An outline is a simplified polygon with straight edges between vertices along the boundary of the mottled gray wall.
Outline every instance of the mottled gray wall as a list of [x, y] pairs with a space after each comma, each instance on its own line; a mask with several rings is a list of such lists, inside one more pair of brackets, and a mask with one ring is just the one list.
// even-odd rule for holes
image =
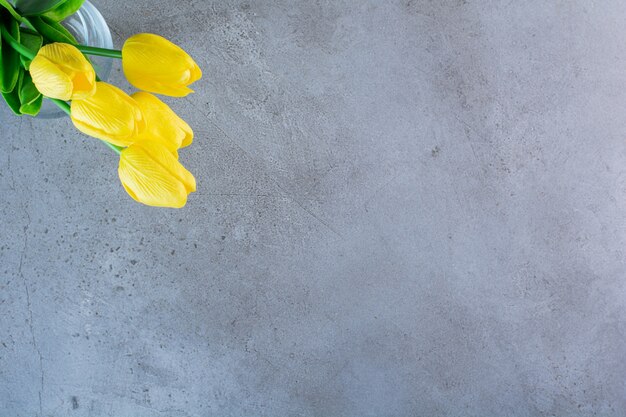
[[[155, 31], [183, 45], [197, 60], [206, 74], [193, 96], [168, 102], [195, 127], [196, 141], [180, 157], [195, 174], [200, 187], [181, 211], [153, 209], [133, 203], [116, 180], [116, 156], [99, 143], [76, 132], [66, 118], [50, 122], [15, 118], [3, 110], [0, 146], [0, 410], [1, 416], [622, 416], [626, 415], [626, 280], [624, 254], [626, 235], [626, 1], [357, 0], [321, 1], [122, 1], [98, 0], [118, 46], [133, 32]], [[112, 81], [124, 84], [118, 65]]]

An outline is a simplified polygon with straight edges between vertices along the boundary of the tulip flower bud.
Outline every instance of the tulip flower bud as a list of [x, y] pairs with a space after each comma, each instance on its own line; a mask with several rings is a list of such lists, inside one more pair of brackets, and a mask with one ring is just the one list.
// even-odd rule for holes
[[160, 36], [152, 34], [137, 34], [127, 39], [122, 49], [122, 65], [126, 77], [131, 84], [139, 89], [153, 93], [176, 97], [183, 97], [194, 91], [187, 87], [201, 78], [202, 72], [193, 59], [180, 47]]
[[196, 190], [196, 184], [194, 176], [182, 166], [174, 155], [164, 146], [160, 142], [141, 141], [121, 150], [118, 174], [123, 186], [127, 192], [134, 200], [150, 206], [180, 208], [186, 205], [188, 194]]
[[137, 103], [143, 115], [146, 125], [146, 129], [137, 136], [136, 141], [147, 140], [160, 142], [171, 151], [175, 151], [182, 147], [188, 146], [193, 141], [193, 132], [190, 126], [183, 120], [162, 101], [152, 94], [144, 92], [138, 92], [130, 95]]
[[96, 84], [96, 75], [92, 66], [80, 51], [72, 45], [63, 43], [53, 43], [41, 47], [30, 65], [30, 74], [37, 89], [45, 96], [66, 101], [87, 98], [95, 94]]
[[86, 134], [122, 147], [128, 146], [134, 142], [136, 137], [145, 129], [145, 121], [138, 105], [128, 94], [116, 87], [104, 82], [96, 82], [96, 92], [91, 98], [71, 101], [71, 119], [77, 129]]

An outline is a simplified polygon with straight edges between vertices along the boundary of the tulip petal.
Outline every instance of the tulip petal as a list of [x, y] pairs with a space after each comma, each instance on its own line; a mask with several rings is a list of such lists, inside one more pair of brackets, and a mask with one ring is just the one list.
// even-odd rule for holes
[[[53, 43], [44, 46], [39, 50], [34, 60], [35, 66], [33, 74], [33, 81], [40, 91], [46, 96], [63, 100], [87, 98], [95, 93], [95, 70], [80, 51], [72, 45], [60, 43]], [[67, 79], [70, 79], [70, 95], [67, 94]]]
[[202, 78], [202, 72], [199, 66], [194, 62], [193, 68], [192, 69], [192, 73], [190, 81], [190, 83], [192, 83]]
[[193, 141], [193, 132], [190, 126], [173, 111], [170, 107], [155, 96], [149, 93], [143, 92], [137, 92], [131, 96], [137, 103], [146, 121], [146, 128], [144, 132], [137, 137], [137, 141], [146, 140], [159, 141], [171, 151], [174, 151], [181, 147], [188, 146]]
[[133, 73], [150, 75], [151, 78], [158, 78], [164, 80], [171, 80], [174, 82], [180, 82], [184, 76], [180, 74], [190, 69], [184, 53], [180, 53], [174, 49], [151, 44], [143, 44], [127, 40], [122, 50], [123, 58], [123, 67], [132, 69], [131, 76]]
[[141, 111], [135, 101], [119, 88], [103, 82], [97, 82], [96, 92], [93, 96], [83, 100], [74, 100], [71, 104], [71, 118], [77, 129], [89, 135], [123, 147], [128, 146], [133, 143], [136, 136], [145, 129], [145, 123]]
[[196, 182], [194, 176], [181, 164], [178, 161], [175, 157], [168, 152], [166, 148], [158, 146], [150, 146], [150, 142], [143, 142], [138, 144], [143, 148], [145, 152], [152, 160], [156, 162], [173, 177], [182, 183], [187, 193], [194, 192], [196, 191]]
[[78, 73], [73, 80], [73, 89], [72, 100], [76, 100], [85, 99], [90, 97], [94, 95], [96, 91], [95, 77], [92, 77], [84, 73]]
[[85, 72], [92, 71], [93, 69], [91, 65], [80, 51], [75, 46], [64, 43], [52, 43], [41, 48], [38, 54], [47, 58], [68, 71]]
[[185, 169], [165, 147], [157, 143], [141, 142], [122, 150], [118, 172], [121, 181], [125, 189], [131, 197], [137, 201], [150, 206], [180, 208], [186, 204], [188, 194], [196, 190], [195, 179], [191, 173]]
[[185, 134], [180, 147], [183, 148], [189, 146], [193, 141], [194, 135], [193, 131], [189, 125], [185, 122], [181, 120], [184, 125], [181, 126], [181, 129]]
[[183, 97], [192, 92], [187, 86], [200, 78], [202, 74], [196, 63], [183, 49], [164, 38], [153, 34], [138, 34], [127, 39], [122, 50], [122, 64], [126, 77], [131, 84], [140, 89], [150, 92], [178, 97]]
[[30, 72], [34, 83], [38, 90], [45, 96], [62, 100], [70, 100], [73, 87], [71, 78], [66, 74], [56, 65], [45, 56], [37, 55], [30, 64]]
[[169, 85], [162, 83], [156, 82], [152, 82], [150, 85], [151, 90], [145, 89], [147, 91], [151, 91], [156, 94], [161, 94], [167, 96], [180, 98], [181, 97], [185, 97], [190, 94], [195, 92], [194, 90], [186, 86], [179, 86]]

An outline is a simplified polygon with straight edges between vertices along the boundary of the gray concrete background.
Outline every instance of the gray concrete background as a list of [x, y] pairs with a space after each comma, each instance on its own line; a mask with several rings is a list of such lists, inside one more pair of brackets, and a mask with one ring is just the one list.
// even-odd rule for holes
[[[626, 416], [626, 280], [624, 254], [626, 235], [626, 1], [333, 0], [96, 1], [110, 25], [117, 45], [134, 32], [153, 31], [178, 42], [196, 58], [206, 74], [193, 96], [168, 102], [196, 129], [196, 141], [180, 157], [197, 177], [199, 188], [183, 211], [155, 209], [134, 204], [116, 178], [117, 157], [99, 143], [76, 132], [66, 118], [50, 122], [2, 115], [0, 158], [0, 416]], [[112, 82], [124, 85], [117, 63]]]

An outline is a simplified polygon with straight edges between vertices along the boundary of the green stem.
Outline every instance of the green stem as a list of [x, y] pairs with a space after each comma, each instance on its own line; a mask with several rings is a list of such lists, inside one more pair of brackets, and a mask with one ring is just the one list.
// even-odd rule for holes
[[12, 37], [8, 31], [4, 26], [0, 26], [1, 34], [4, 39], [10, 44], [12, 48], [22, 55], [31, 60], [35, 58], [35, 54], [27, 48], [20, 44], [16, 39]]
[[99, 56], [122, 59], [122, 52], [118, 50], [114, 50], [102, 48], [88, 46], [82, 45], [77, 45], [76, 47], [85, 54]]
[[120, 155], [123, 148], [117, 146], [105, 141], [101, 141], [103, 142], [110, 148], [119, 155]]
[[[50, 100], [54, 103], [68, 115], [71, 115], [71, 109], [70, 105], [66, 102], [62, 100], [50, 98], [48, 99]], [[115, 152], [119, 155], [121, 154], [122, 147], [119, 147], [103, 140], [102, 142], [105, 144]]]
[[50, 100], [55, 104], [68, 115], [71, 115], [71, 109], [70, 105], [66, 102], [62, 100], [51, 98], [47, 98]]

